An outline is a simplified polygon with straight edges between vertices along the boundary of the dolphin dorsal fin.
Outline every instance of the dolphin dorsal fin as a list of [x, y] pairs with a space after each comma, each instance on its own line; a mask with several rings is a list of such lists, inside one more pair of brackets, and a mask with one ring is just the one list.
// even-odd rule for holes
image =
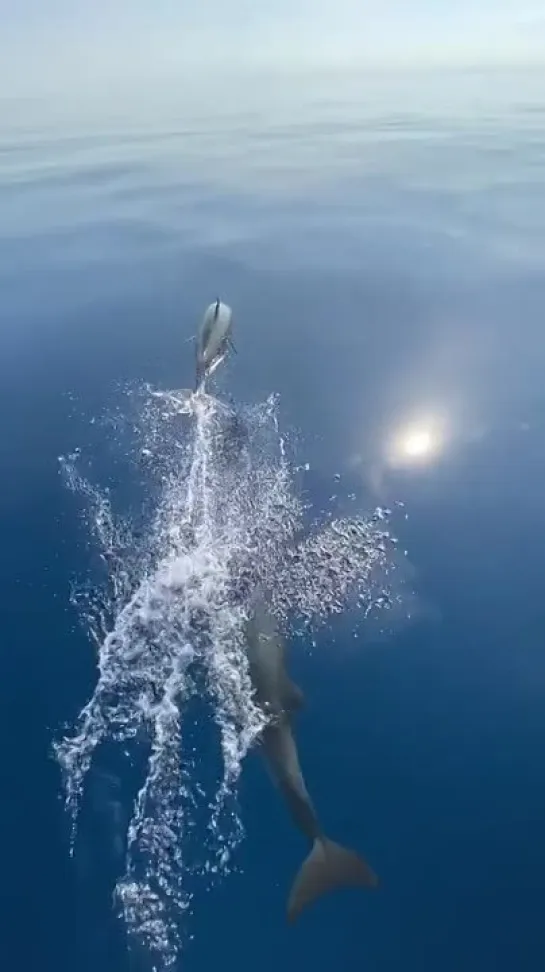
[[293, 682], [286, 675], [282, 682], [282, 704], [286, 712], [297, 712], [304, 704], [304, 695], [301, 689]]

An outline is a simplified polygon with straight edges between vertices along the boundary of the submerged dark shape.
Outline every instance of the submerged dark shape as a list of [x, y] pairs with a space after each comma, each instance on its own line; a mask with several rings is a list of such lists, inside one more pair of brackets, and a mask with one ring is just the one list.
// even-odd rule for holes
[[283, 796], [295, 824], [312, 844], [311, 850], [295, 879], [288, 899], [287, 916], [290, 922], [294, 921], [304, 908], [326, 892], [338, 887], [357, 886], [375, 888], [378, 884], [378, 878], [363, 858], [332, 841], [324, 834], [304, 782], [291, 725], [294, 714], [303, 704], [303, 693], [289, 678], [285, 666], [285, 643], [277, 628], [275, 620], [260, 597], [247, 626], [247, 646], [250, 674], [254, 688], [256, 700], [270, 719], [261, 736], [262, 751], [273, 777]]
[[206, 380], [216, 369], [226, 356], [229, 348], [235, 349], [231, 339], [232, 321], [232, 309], [218, 298], [214, 303], [210, 304], [206, 310], [196, 336], [196, 368], [195, 391], [204, 390]]
[[238, 468], [243, 453], [249, 442], [249, 436], [247, 427], [242, 417], [237, 412], [224, 409], [218, 416], [218, 425], [215, 440], [215, 459], [221, 463], [224, 468]]

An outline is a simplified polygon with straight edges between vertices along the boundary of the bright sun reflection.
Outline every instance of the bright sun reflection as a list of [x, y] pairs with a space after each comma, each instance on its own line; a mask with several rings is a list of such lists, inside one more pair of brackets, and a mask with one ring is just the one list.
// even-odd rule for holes
[[408, 433], [403, 443], [403, 449], [407, 457], [414, 458], [424, 457], [432, 451], [433, 447], [433, 437], [430, 431], [426, 429], [422, 429]]
[[426, 463], [435, 458], [445, 445], [445, 431], [442, 423], [430, 419], [400, 428], [390, 441], [389, 452], [389, 464], [393, 466], [412, 465]]

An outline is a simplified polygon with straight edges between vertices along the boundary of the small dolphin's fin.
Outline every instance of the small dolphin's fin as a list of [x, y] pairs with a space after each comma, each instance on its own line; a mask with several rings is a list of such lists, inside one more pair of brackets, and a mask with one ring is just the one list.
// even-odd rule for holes
[[289, 921], [293, 922], [305, 907], [313, 902], [320, 896], [328, 891], [343, 887], [358, 886], [373, 888], [378, 885], [378, 878], [363, 858], [326, 838], [316, 838], [311, 852], [303, 864], [293, 884], [288, 902], [287, 915]]
[[300, 709], [304, 704], [304, 695], [301, 689], [285, 675], [282, 684], [282, 704], [286, 712], [294, 712]]
[[228, 344], [231, 350], [236, 354], [238, 354], [237, 348], [236, 347], [231, 337], [228, 340]]

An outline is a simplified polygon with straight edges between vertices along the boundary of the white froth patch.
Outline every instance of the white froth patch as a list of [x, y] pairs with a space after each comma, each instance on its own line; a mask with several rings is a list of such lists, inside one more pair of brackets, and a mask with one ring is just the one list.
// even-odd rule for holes
[[[116, 889], [128, 931], [153, 954], [157, 969], [174, 966], [185, 928], [182, 919], [190, 907], [187, 854], [194, 825], [196, 804], [207, 806], [206, 865], [200, 869], [211, 875], [227, 872], [244, 831], [237, 807], [237, 786], [243, 759], [263, 729], [264, 716], [254, 702], [245, 653], [244, 625], [248, 607], [244, 594], [232, 598], [237, 572], [248, 577], [248, 593], [261, 584], [271, 592], [272, 606], [282, 623], [293, 615], [309, 624], [344, 610], [351, 597], [373, 601], [376, 578], [383, 576], [391, 542], [381, 518], [334, 520], [297, 543], [304, 510], [293, 486], [293, 473], [279, 429], [274, 398], [244, 413], [248, 434], [238, 452], [227, 451], [221, 422], [226, 411], [208, 398], [204, 401], [150, 391], [140, 405], [140, 433], [133, 448], [136, 463], [153, 453], [154, 463], [144, 462], [148, 475], [155, 473], [157, 501], [148, 535], [138, 542], [113, 514], [108, 497], [77, 473], [78, 455], [63, 464], [68, 485], [87, 503], [89, 522], [99, 551], [109, 566], [109, 586], [77, 600], [85, 624], [99, 647], [99, 678], [92, 697], [82, 711], [72, 736], [56, 746], [65, 777], [68, 809], [76, 821], [86, 775], [102, 742], [108, 741], [127, 751], [146, 740], [148, 764], [129, 825], [126, 870]], [[220, 778], [213, 793], [204, 793], [196, 758], [184, 748], [184, 713], [190, 698], [204, 687], [211, 702], [221, 750]]]

